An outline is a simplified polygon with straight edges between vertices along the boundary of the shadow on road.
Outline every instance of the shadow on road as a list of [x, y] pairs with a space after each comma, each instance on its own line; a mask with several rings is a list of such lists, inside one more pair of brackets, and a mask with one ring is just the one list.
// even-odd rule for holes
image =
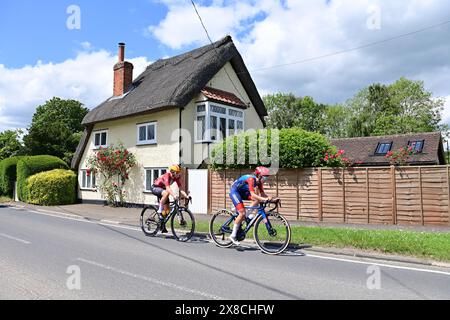
[[[139, 238], [105, 225], [99, 225], [104, 228], [129, 238], [133, 239], [146, 245], [148, 245], [170, 254], [177, 256], [191, 262], [221, 273], [235, 278], [241, 281], [248, 283], [284, 296], [289, 299], [300, 300], [304, 300], [304, 298], [285, 292], [270, 286], [238, 275], [234, 273], [206, 263], [198, 261], [197, 259], [187, 256], [152, 243], [150, 243]], [[200, 243], [210, 243], [205, 239], [197, 241]], [[254, 250], [259, 250], [258, 248]]]

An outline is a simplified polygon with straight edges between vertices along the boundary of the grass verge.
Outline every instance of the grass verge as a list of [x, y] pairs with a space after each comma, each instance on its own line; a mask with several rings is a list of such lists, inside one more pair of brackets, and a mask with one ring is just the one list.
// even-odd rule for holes
[[[303, 245], [308, 244], [308, 245], [339, 248], [353, 248], [365, 250], [375, 251], [379, 253], [397, 254], [442, 261], [450, 262], [450, 232], [445, 233], [423, 232], [395, 230], [367, 230], [343, 228], [313, 227], [291, 226], [292, 232], [291, 244]], [[206, 221], [198, 221], [196, 224], [196, 231], [201, 232], [209, 232], [209, 223]]]
[[6, 203], [12, 201], [12, 199], [8, 197], [4, 196], [0, 196], [0, 203]]

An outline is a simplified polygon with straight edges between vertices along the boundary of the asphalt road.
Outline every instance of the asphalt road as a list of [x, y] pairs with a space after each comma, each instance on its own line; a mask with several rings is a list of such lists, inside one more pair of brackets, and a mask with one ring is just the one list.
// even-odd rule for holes
[[101, 224], [52, 216], [21, 209], [2, 207], [0, 211], [0, 299], [201, 299], [365, 299], [450, 299], [450, 269], [333, 256], [304, 254], [301, 250], [290, 251], [283, 255], [271, 256], [262, 253], [255, 247], [249, 247], [222, 249], [204, 239], [197, 238], [187, 243], [180, 243], [169, 237], [161, 236], [150, 238], [135, 228]]

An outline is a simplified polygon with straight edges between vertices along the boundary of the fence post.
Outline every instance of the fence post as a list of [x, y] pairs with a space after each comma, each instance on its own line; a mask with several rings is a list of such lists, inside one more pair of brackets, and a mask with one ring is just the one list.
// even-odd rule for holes
[[227, 174], [226, 176], [227, 169], [225, 169], [224, 172], [224, 203], [223, 208], [228, 209], [226, 206], [227, 189]]
[[346, 223], [346, 205], [345, 188], [345, 168], [342, 168], [342, 178], [343, 184], [342, 182], [343, 194], [343, 223]]
[[366, 168], [366, 187], [367, 205], [367, 222], [369, 225], [370, 221], [370, 201], [369, 184], [369, 170], [370, 169]]
[[392, 221], [393, 225], [396, 225], [397, 223], [397, 208], [396, 185], [395, 166], [391, 166], [390, 170], [391, 172], [391, 177], [392, 197]]
[[449, 227], [450, 225], [450, 182], [449, 173], [450, 169], [449, 171], [449, 166], [448, 164], [446, 169], [447, 173], [447, 177], [446, 175], [448, 194], [448, 209], [449, 223]]
[[296, 174], [297, 196], [297, 220], [301, 219], [300, 218], [300, 200], [299, 183], [300, 170], [298, 167], [296, 170], [297, 176]]
[[322, 202], [322, 169], [320, 168], [318, 168], [318, 210], [319, 210], [318, 214], [318, 218], [320, 222], [323, 221]]
[[424, 220], [423, 200], [423, 196], [422, 179], [422, 175], [421, 168], [419, 165], [418, 170], [419, 184], [420, 198], [420, 202], [421, 218], [422, 226], [424, 226], [425, 225]]

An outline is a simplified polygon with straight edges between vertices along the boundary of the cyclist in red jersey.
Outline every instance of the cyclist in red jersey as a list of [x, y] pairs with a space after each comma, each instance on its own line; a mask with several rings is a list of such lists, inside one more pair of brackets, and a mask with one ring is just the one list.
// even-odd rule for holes
[[173, 165], [169, 167], [169, 171], [156, 179], [153, 184], [151, 190], [153, 194], [157, 196], [160, 201], [158, 211], [157, 211], [160, 219], [164, 219], [162, 215], [163, 210], [166, 212], [170, 210], [168, 202], [169, 195], [178, 200], [178, 195], [175, 194], [171, 188], [171, 185], [175, 182], [180, 189], [180, 194], [185, 198], [189, 197], [185, 191], [181, 189], [181, 167], [178, 165]]

